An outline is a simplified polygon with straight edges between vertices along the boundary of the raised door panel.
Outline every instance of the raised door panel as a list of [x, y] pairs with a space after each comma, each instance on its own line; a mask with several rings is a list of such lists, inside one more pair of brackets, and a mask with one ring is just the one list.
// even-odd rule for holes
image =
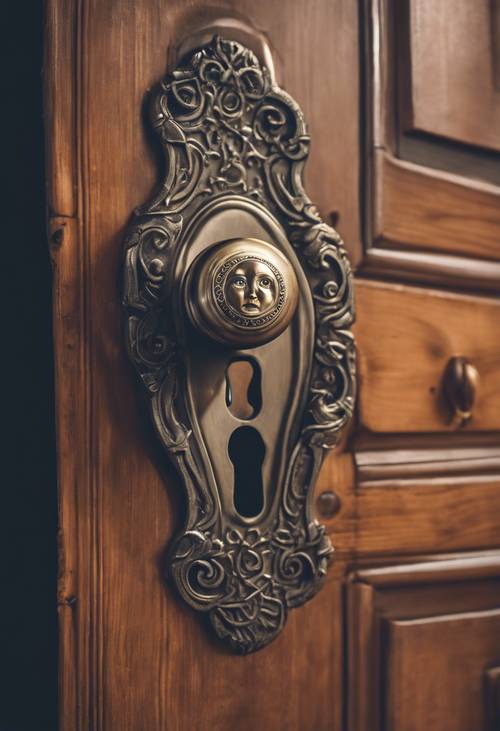
[[447, 363], [454, 356], [465, 356], [478, 370], [479, 380], [471, 418], [461, 431], [500, 431], [500, 340], [498, 336], [500, 317], [500, 302], [493, 299], [456, 295], [434, 290], [360, 281], [356, 287], [358, 314], [355, 332], [358, 344], [360, 385], [359, 406], [361, 424], [373, 432], [457, 432], [457, 424], [451, 419], [453, 412], [445, 395], [444, 386]]
[[[316, 486], [318, 512], [326, 526], [336, 550], [335, 555], [349, 559], [374, 555], [388, 557], [395, 554], [438, 554], [442, 552], [500, 547], [500, 534], [498, 517], [500, 513], [500, 449], [497, 438], [486, 440], [484, 445], [466, 446], [438, 439], [431, 435], [418, 440], [413, 436], [404, 435], [399, 438], [356, 439], [355, 453], [332, 454], [326, 460]], [[333, 514], [328, 511], [329, 503], [324, 494], [330, 495], [333, 489], [336, 495]]]
[[497, 117], [500, 112], [500, 93], [498, 85], [498, 3], [481, 0], [474, 3], [421, 0], [367, 0], [364, 6], [366, 124], [364, 182], [366, 196], [364, 253], [359, 263], [361, 271], [393, 278], [435, 283], [450, 287], [498, 291], [500, 284], [500, 159]]
[[400, 89], [408, 92], [401, 98], [403, 130], [417, 130], [500, 151], [500, 80], [497, 75], [497, 58], [500, 51], [497, 29], [499, 6], [497, 0], [451, 0], [402, 0], [409, 5], [406, 18], [407, 27], [402, 29], [398, 37], [408, 39], [409, 63], [402, 75]]
[[488, 673], [500, 663], [500, 609], [406, 620], [388, 620], [384, 628], [386, 681], [387, 685], [385, 704], [386, 727], [388, 731], [427, 731], [434, 728], [440, 731], [467, 731], [485, 728], [489, 710], [485, 700], [485, 683]]
[[[380, 196], [376, 210], [375, 227], [379, 235], [389, 242], [399, 242], [416, 251], [424, 252], [435, 249], [446, 255], [470, 256], [475, 259], [494, 260], [500, 257], [498, 241], [500, 226], [500, 188], [489, 184], [472, 184], [455, 174], [451, 175], [381, 153], [375, 153], [375, 173], [378, 177], [378, 192]], [[469, 271], [461, 274], [481, 276], [477, 264]], [[487, 272], [484, 272], [484, 280], [479, 280], [480, 285], [487, 284]]]
[[348, 591], [349, 661], [349, 731], [426, 731], [432, 728], [441, 731], [466, 731], [496, 728], [491, 720], [496, 712], [497, 670], [500, 660], [500, 556], [494, 553], [444, 560], [362, 569], [352, 575]]

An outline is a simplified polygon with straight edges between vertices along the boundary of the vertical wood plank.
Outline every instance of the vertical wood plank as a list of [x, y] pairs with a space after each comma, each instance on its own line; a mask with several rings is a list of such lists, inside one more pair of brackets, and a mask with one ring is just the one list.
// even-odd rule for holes
[[268, 35], [283, 72], [282, 83], [303, 107], [314, 141], [307, 175], [308, 191], [327, 219], [332, 208], [340, 209], [339, 229], [354, 252], [359, 244], [358, 185], [358, 93], [357, 8], [355, 4], [291, 0], [286, 7], [262, 0], [214, 3], [150, 0], [134, 3], [124, 0], [50, 0], [47, 22], [53, 35], [48, 47], [49, 87], [45, 97], [51, 108], [47, 127], [53, 207], [60, 215], [51, 219], [55, 276], [54, 318], [56, 340], [61, 517], [61, 728], [95, 731], [215, 729], [321, 731], [342, 730], [342, 562], [338, 562], [321, 594], [305, 607], [292, 611], [285, 632], [268, 648], [248, 658], [234, 657], [212, 639], [201, 618], [185, 607], [162, 576], [165, 552], [182, 519], [182, 490], [150, 428], [122, 345], [120, 295], [123, 235], [131, 211], [152, 193], [157, 177], [157, 151], [144, 121], [144, 92], [163, 76], [170, 47], [201, 17], [229, 13], [245, 17]]
[[43, 79], [44, 83], [44, 121], [46, 133], [46, 178], [47, 200], [50, 216], [74, 216], [76, 212], [75, 176], [76, 172], [76, 83], [75, 68], [77, 52], [76, 36], [77, 26], [76, 20], [77, 4], [75, 0], [48, 0], [45, 4], [45, 31]]

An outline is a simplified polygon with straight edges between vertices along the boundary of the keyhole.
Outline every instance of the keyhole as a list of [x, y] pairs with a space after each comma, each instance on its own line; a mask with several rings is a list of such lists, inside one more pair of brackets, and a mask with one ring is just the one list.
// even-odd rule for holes
[[226, 372], [226, 404], [233, 415], [239, 419], [248, 420], [254, 418], [259, 412], [262, 406], [261, 385], [261, 371], [259, 366], [255, 360], [248, 358], [240, 358], [232, 361], [228, 366]]
[[262, 466], [266, 449], [262, 438], [257, 430], [249, 426], [243, 426], [236, 429], [229, 438], [228, 452], [234, 468], [234, 487], [233, 500], [236, 511], [243, 517], [249, 518], [255, 517], [261, 513], [264, 503], [262, 473]]

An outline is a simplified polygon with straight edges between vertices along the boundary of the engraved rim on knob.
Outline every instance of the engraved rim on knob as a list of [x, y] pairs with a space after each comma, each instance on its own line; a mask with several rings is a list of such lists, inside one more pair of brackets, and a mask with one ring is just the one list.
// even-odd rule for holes
[[212, 339], [227, 345], [249, 348], [266, 343], [280, 335], [290, 323], [296, 309], [298, 298], [298, 283], [292, 265], [275, 246], [256, 239], [247, 238], [224, 241], [209, 248], [194, 261], [188, 273], [184, 292], [186, 309], [194, 326], [202, 333]]

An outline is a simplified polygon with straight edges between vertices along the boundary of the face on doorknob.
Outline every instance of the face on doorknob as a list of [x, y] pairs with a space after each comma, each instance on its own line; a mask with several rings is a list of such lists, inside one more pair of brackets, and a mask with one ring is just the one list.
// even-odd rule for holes
[[298, 298], [298, 284], [293, 267], [281, 251], [271, 244], [254, 239], [232, 239], [212, 246], [200, 255], [191, 266], [185, 291], [186, 308], [192, 322], [198, 330], [212, 339], [230, 346], [248, 348], [263, 344], [279, 336], [289, 324], [296, 309]]
[[279, 287], [277, 279], [268, 264], [257, 260], [249, 259], [236, 265], [230, 272], [226, 280], [225, 295], [228, 304], [240, 314], [249, 317], [256, 317], [270, 312], [277, 304]]

